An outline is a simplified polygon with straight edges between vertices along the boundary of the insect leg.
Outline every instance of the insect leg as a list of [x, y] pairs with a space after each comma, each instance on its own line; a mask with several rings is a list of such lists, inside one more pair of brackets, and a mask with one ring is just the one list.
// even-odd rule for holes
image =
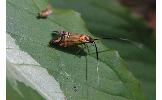
[[61, 38], [59, 42], [60, 42], [64, 41], [65, 37], [65, 34], [61, 34], [61, 36], [59, 31], [52, 31], [52, 37], [53, 39], [56, 35], [60, 35]]
[[65, 35], [62, 35], [60, 40], [59, 43], [60, 43], [65, 40]]
[[97, 63], [97, 70], [96, 68], [97, 72], [97, 80], [99, 86], [100, 77], [99, 76], [99, 60], [98, 62], [99, 59], [98, 54], [98, 50], [97, 46], [95, 42], [92, 43], [94, 44], [96, 51]]
[[84, 45], [87, 50], [88, 54], [90, 54], [90, 52], [87, 44], [84, 44]]
[[[52, 31], [52, 35], [51, 33], [52, 37], [52, 38], [57, 37], [55, 36], [60, 35], [60, 32], [58, 31]], [[59, 42], [63, 42], [62, 41], [65, 37], [65, 35], [62, 35], [60, 36], [61, 38]]]
[[[86, 81], [88, 81], [88, 66], [87, 55], [86, 58]], [[89, 49], [87, 44], [84, 44], [84, 45], [87, 50], [87, 51], [89, 55]], [[88, 92], [87, 91], [87, 93], [88, 93]]]
[[[85, 49], [85, 47], [88, 53], [89, 54], [90, 54], [88, 46], [85, 42], [84, 44], [81, 45], [81, 48]], [[80, 49], [79, 49], [76, 53], [77, 56], [80, 52], [82, 50]]]
[[92, 43], [94, 44], [96, 51], [96, 55], [97, 61], [99, 59], [98, 54], [98, 50], [97, 46], [95, 42]]
[[[76, 53], [77, 56], [80, 52], [82, 50], [80, 49], [79, 49]], [[84, 48], [82, 44], [81, 46], [83, 48]]]

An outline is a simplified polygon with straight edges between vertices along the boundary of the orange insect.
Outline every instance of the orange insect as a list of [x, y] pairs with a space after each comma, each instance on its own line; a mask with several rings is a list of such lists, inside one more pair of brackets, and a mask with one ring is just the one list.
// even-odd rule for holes
[[52, 14], [52, 7], [49, 3], [48, 6], [46, 8], [39, 12], [37, 18], [40, 19], [40, 18], [45, 19]]
[[[95, 40], [100, 40], [98, 39], [94, 39], [87, 35], [83, 34], [69, 32], [63, 31], [53, 31], [53, 35], [56, 34], [57, 34], [57, 35], [56, 39], [54, 36], [52, 39], [49, 43], [49, 46], [54, 46], [67, 47], [71, 46], [80, 45], [88, 43], [90, 43], [94, 44], [96, 51], [97, 61], [98, 59], [98, 51], [97, 46], [95, 42]], [[133, 44], [134, 45], [137, 47], [139, 47], [138, 43], [132, 41], [128, 39], [113, 37], [108, 37], [104, 38], [100, 38], [103, 39], [113, 39], [119, 41], [121, 41]]]
[[[93, 43], [96, 49], [96, 53], [97, 59], [98, 62], [98, 50], [96, 45], [95, 40], [99, 40], [98, 39], [94, 39], [87, 35], [83, 34], [69, 32], [63, 31], [58, 32], [60, 31], [54, 31], [52, 32], [57, 34], [57, 37], [56, 38], [52, 38], [52, 39], [49, 43], [50, 46], [54, 46], [67, 47], [71, 46], [80, 45], [88, 43]], [[98, 64], [97, 65], [98, 83], [99, 81], [99, 76], [98, 69], [99, 63], [97, 62]], [[87, 66], [86, 69], [86, 81], [88, 76], [87, 75]]]
[[[96, 46], [95, 40], [100, 40], [98, 39], [94, 39], [87, 35], [83, 34], [69, 32], [63, 31], [54, 31], [52, 32], [57, 34], [57, 37], [55, 38], [53, 37], [51, 41], [49, 43], [50, 46], [53, 46], [66, 47], [85, 44], [87, 43], [91, 43], [94, 44], [96, 50], [97, 64], [96, 70], [97, 72], [97, 77], [98, 75], [97, 80], [98, 84], [100, 84], [99, 81], [100, 83], [99, 68], [99, 64], [98, 59], [99, 61], [98, 53], [97, 44]], [[127, 39], [117, 38], [111, 37], [107, 37], [109, 38], [101, 38], [104, 39], [116, 39], [116, 40], [128, 42], [135, 45], [137, 44]], [[86, 65], [86, 81], [88, 80], [87, 67]]]
[[88, 43], [93, 43], [95, 45], [96, 51], [97, 61], [98, 59], [98, 50], [96, 45], [95, 40], [99, 40], [98, 39], [94, 39], [87, 35], [83, 34], [69, 32], [63, 31], [58, 32], [60, 31], [53, 31], [54, 34], [55, 32], [58, 36], [56, 38], [52, 38], [52, 39], [49, 43], [50, 46], [54, 46], [67, 47], [76, 45], [80, 45]]

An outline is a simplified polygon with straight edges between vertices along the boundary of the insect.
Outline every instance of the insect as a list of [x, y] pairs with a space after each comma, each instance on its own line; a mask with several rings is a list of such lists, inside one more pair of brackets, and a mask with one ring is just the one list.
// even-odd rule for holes
[[54, 31], [52, 32], [57, 34], [59, 35], [55, 38], [52, 38], [52, 39], [49, 43], [50, 46], [57, 45], [55, 46], [66, 47], [77, 45], [80, 45], [88, 43], [90, 43], [94, 44], [94, 45], [96, 49], [96, 53], [97, 59], [98, 61], [98, 51], [97, 46], [95, 42], [95, 40], [99, 40], [98, 39], [94, 39], [87, 35], [83, 34], [69, 32], [63, 31]]
[[[90, 43], [94, 44], [96, 52], [96, 56], [97, 60], [99, 59], [98, 54], [98, 50], [97, 46], [95, 42], [97, 40], [101, 40], [99, 39], [94, 39], [91, 37], [87, 35], [83, 34], [75, 33], [71, 32], [67, 32], [62, 30], [63, 31], [53, 31], [53, 34], [51, 35], [57, 34], [57, 37], [54, 37], [50, 40], [49, 45], [50, 46], [54, 46], [67, 47], [79, 45]], [[129, 43], [134, 45], [135, 46], [139, 48], [139, 44], [128, 39], [113, 37], [108, 37], [104, 38], [100, 38], [103, 39], [111, 39], [115, 40]]]
[[[98, 55], [99, 57], [98, 52], [99, 54], [97, 46], [95, 42], [96, 40], [100, 40], [98, 39], [94, 39], [91, 37], [87, 35], [83, 34], [76, 33], [63, 31], [53, 31], [53, 35], [56, 34], [57, 34], [57, 36], [52, 38], [49, 43], [50, 46], [57, 46], [65, 48], [68, 47], [76, 45], [83, 45], [81, 44], [87, 45], [85, 44], [90, 43], [94, 44], [96, 50], [97, 64], [97, 70], [98, 80], [98, 85], [99, 83], [99, 79], [100, 81], [99, 74], [99, 70], [98, 72], [99, 68], [98, 69], [99, 65], [99, 61], [98, 63], [99, 58]], [[115, 40], [127, 42], [132, 44], [136, 46], [138, 46], [137, 43], [134, 42], [127, 39], [119, 38], [112, 37], [109, 37], [105, 38], [100, 38], [103, 39], [115, 39]], [[87, 79], [87, 67], [86, 69], [86, 81]]]
[[38, 13], [37, 18], [40, 19], [40, 18], [45, 19], [52, 14], [52, 7], [49, 3], [46, 8], [42, 10]]
[[36, 18], [39, 19], [45, 19], [52, 14], [53, 10], [52, 12], [52, 5], [51, 5], [49, 0], [48, 0], [48, 4], [47, 5], [44, 9], [40, 9], [40, 8], [39, 4], [38, 6], [35, 0], [32, 0], [33, 3], [37, 8], [38, 9], [40, 10], [37, 14]]
[[[95, 42], [95, 40], [99, 40], [98, 39], [94, 39], [87, 35], [83, 34], [69, 32], [63, 31], [53, 31], [53, 34], [57, 34], [57, 37], [56, 38], [52, 38], [52, 39], [49, 43], [50, 46], [58, 46], [66, 48], [67, 47], [78, 45], [82, 45], [82, 44], [86, 45], [86, 43], [90, 43], [94, 44], [96, 50], [97, 64], [97, 68], [98, 82], [99, 84], [99, 80], [98, 65], [99, 67], [98, 58], [99, 60], [98, 55], [98, 51], [97, 46]], [[86, 69], [86, 81], [88, 76], [87, 75], [87, 66]]]

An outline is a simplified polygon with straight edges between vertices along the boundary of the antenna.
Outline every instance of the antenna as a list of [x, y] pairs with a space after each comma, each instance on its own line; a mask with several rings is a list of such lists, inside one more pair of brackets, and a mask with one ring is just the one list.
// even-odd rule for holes
[[142, 44], [131, 40], [125, 38], [111, 37], [105, 37], [107, 38], [94, 39], [95, 40], [100, 40], [104, 39], [111, 40], [115, 40], [124, 42], [132, 44], [137, 47], [140, 48], [141, 48]]

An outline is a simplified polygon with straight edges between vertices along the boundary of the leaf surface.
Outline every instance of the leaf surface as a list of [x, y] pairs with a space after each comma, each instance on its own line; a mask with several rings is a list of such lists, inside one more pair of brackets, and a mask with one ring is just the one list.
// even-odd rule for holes
[[[101, 42], [97, 42], [97, 46], [99, 51], [108, 50], [99, 54], [99, 61], [96, 60], [95, 49], [93, 45], [89, 44], [88, 45], [90, 51], [88, 54], [87, 49], [82, 49], [81, 47], [77, 48], [51, 48], [47, 46], [51, 38], [51, 32], [54, 31], [65, 30], [65, 31], [82, 33], [87, 34], [95, 38], [92, 34], [91, 35], [85, 27], [85, 23], [81, 18], [79, 13], [69, 10], [53, 9], [53, 14], [46, 19], [36, 19], [37, 14], [40, 10], [42, 8], [46, 7], [48, 1], [42, 0], [20, 0], [22, 1], [14, 0], [7, 0], [7, 31], [12, 38], [14, 38], [16, 43], [22, 51], [27, 52], [34, 60], [40, 64], [40, 67], [46, 68], [50, 74], [56, 79], [60, 86], [64, 94], [68, 100], [100, 100], [98, 99], [105, 100], [144, 100], [144, 97], [142, 93], [140, 88], [139, 81], [128, 71], [127, 66], [120, 56], [116, 50], [112, 50], [105, 46]], [[77, 51], [79, 50], [81, 51], [78, 54]], [[98, 66], [98, 71], [96, 70]], [[49, 84], [46, 85], [49, 86]]]
[[121, 56], [125, 60], [128, 65], [129, 70], [141, 81], [142, 89], [144, 92], [148, 100], [155, 100], [156, 96], [156, 76], [155, 57], [155, 33], [150, 29], [145, 21], [141, 18], [139, 18], [132, 16], [130, 10], [122, 6], [119, 2], [119, 0], [57, 0], [53, 1], [53, 6], [57, 7], [74, 9], [82, 14], [83, 19], [86, 21], [87, 25], [88, 28], [93, 35], [100, 37], [114, 37], [128, 39], [133, 42], [137, 42], [136, 46], [135, 44], [115, 40], [102, 40], [102, 42], [106, 47], [117, 50]]

